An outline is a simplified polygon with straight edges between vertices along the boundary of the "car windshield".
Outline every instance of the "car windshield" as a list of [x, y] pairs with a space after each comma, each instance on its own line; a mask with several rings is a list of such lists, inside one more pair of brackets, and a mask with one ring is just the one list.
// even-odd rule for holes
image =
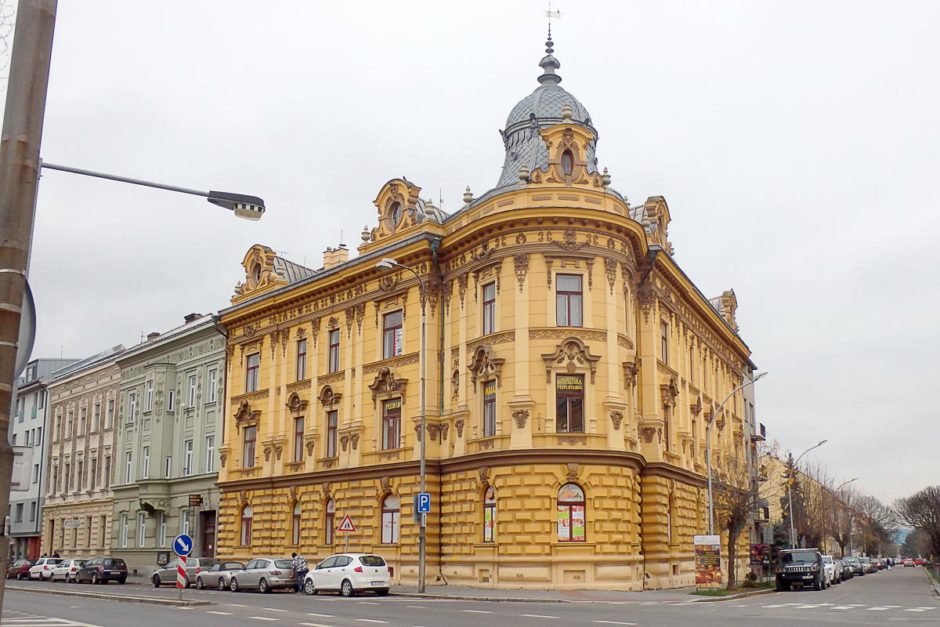
[[823, 559], [824, 563], [829, 564], [833, 564], [833, 558], [830, 556], [823, 556]]
[[359, 560], [364, 566], [375, 567], [381, 567], [386, 565], [385, 561], [382, 557], [375, 555], [364, 555], [359, 558]]
[[223, 566], [223, 570], [236, 570], [245, 568], [243, 563], [237, 562], [226, 562]]
[[125, 567], [125, 563], [124, 563], [123, 559], [105, 559], [103, 566], [111, 568], [118, 568]]
[[281, 569], [292, 569], [292, 564], [291, 560], [283, 559], [274, 560], [275, 567]]
[[812, 564], [816, 562], [816, 553], [813, 551], [805, 551], [801, 550], [799, 551], [794, 551], [786, 553], [782, 556], [782, 562], [785, 564]]

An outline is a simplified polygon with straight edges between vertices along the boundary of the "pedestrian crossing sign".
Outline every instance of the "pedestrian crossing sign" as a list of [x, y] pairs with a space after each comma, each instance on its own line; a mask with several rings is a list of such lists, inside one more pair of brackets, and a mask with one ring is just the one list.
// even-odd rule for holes
[[342, 521], [336, 531], [343, 532], [355, 532], [356, 528], [353, 523], [349, 515], [347, 514]]

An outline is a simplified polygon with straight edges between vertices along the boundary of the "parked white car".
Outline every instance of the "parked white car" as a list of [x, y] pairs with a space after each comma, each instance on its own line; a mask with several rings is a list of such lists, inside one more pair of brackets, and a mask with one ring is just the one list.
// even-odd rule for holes
[[823, 555], [824, 574], [825, 574], [823, 587], [831, 587], [832, 583], [836, 581], [836, 569], [834, 557], [830, 555]]
[[382, 557], [374, 554], [344, 553], [330, 556], [322, 561], [313, 569], [309, 571], [304, 580], [304, 590], [307, 595], [314, 595], [321, 591], [336, 591], [347, 597], [362, 591], [373, 591], [380, 595], [388, 595], [390, 587], [390, 576], [387, 563]]
[[78, 571], [84, 564], [86, 560], [74, 559], [64, 559], [52, 568], [50, 577], [51, 581], [64, 581], [67, 583], [76, 583], [75, 577]]
[[29, 578], [32, 580], [50, 580], [52, 575], [52, 570], [55, 565], [59, 564], [62, 560], [58, 558], [50, 558], [40, 558], [29, 570]]

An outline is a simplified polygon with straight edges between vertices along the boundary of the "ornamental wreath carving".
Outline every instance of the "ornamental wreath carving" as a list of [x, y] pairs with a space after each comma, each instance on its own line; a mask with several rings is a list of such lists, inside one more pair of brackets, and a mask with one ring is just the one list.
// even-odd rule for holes
[[615, 430], [619, 430], [624, 416], [622, 412], [618, 410], [614, 410], [610, 412], [610, 417], [612, 421], [613, 426]]
[[461, 418], [455, 421], [455, 427], [457, 431], [457, 437], [463, 437], [463, 433], [465, 424], [465, 420]]
[[562, 341], [551, 354], [541, 354], [546, 366], [546, 383], [551, 383], [551, 374], [554, 367], [564, 367], [568, 373], [575, 373], [578, 368], [588, 367], [590, 371], [590, 382], [594, 385], [597, 366], [600, 356], [594, 355], [582, 340], [572, 336]]
[[374, 404], [379, 394], [391, 394], [398, 393], [404, 398], [407, 379], [395, 377], [389, 368], [383, 367], [378, 372], [372, 384], [368, 386], [372, 393], [372, 399]]
[[468, 365], [468, 369], [471, 374], [471, 381], [474, 385], [479, 377], [495, 377], [499, 379], [505, 359], [493, 356], [492, 348], [488, 345], [484, 345], [476, 348], [473, 354], [471, 361]]
[[329, 410], [334, 409], [341, 398], [342, 394], [335, 394], [330, 385], [325, 385], [318, 396], [318, 399], [324, 407]]

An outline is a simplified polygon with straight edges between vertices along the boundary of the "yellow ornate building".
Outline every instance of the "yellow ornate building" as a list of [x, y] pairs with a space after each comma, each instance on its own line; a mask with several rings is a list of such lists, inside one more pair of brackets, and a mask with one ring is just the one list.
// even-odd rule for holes
[[[228, 333], [227, 406], [221, 460], [220, 554], [233, 557], [298, 550], [310, 560], [343, 549], [345, 540], [334, 528], [349, 514], [357, 530], [347, 535], [349, 550], [378, 551], [394, 566], [394, 581], [416, 581], [418, 528], [411, 508], [419, 480], [421, 313], [426, 312], [428, 487], [434, 502], [428, 521], [428, 580], [488, 586], [637, 589], [691, 585], [694, 579], [692, 535], [706, 532], [705, 429], [714, 407], [750, 372], [749, 350], [736, 332], [734, 294], [728, 291], [713, 306], [674, 261], [667, 233], [671, 212], [662, 196], [634, 206], [610, 187], [610, 176], [595, 165], [596, 130], [584, 106], [561, 86], [550, 40], [538, 88], [514, 107], [503, 132], [507, 158], [497, 186], [477, 199], [467, 190], [464, 207], [450, 216], [420, 197], [420, 188], [404, 178], [388, 181], [375, 199], [378, 226], [364, 231], [358, 257], [350, 260], [344, 247], [326, 250], [323, 269], [314, 271], [282, 259], [265, 246], [252, 246], [243, 261], [246, 277], [220, 318]], [[743, 455], [747, 442], [740, 394], [716, 420], [714, 455]], [[385, 257], [414, 269], [385, 273], [376, 266]]]

